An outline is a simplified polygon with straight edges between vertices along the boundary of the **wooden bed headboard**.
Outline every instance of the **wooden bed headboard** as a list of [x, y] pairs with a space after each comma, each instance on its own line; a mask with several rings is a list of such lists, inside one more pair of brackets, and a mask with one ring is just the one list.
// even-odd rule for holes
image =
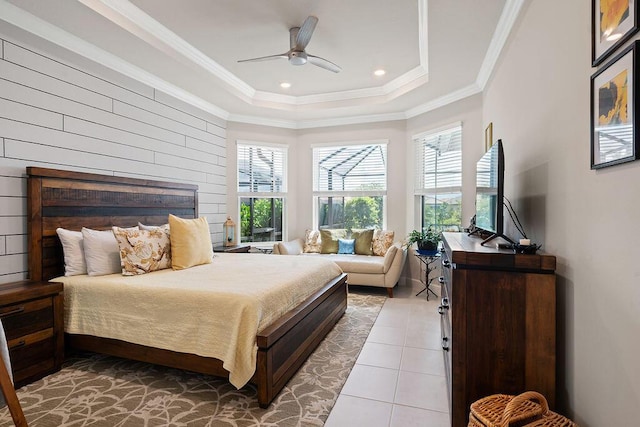
[[80, 231], [82, 227], [97, 229], [110, 229], [113, 225], [125, 227], [134, 226], [139, 222], [151, 225], [159, 225], [167, 223], [169, 213], [185, 218], [196, 218], [198, 214], [197, 185], [120, 177], [33, 167], [27, 167], [28, 185], [27, 193], [28, 247], [29, 278], [36, 281], [47, 280], [64, 274], [64, 262], [62, 248], [56, 232], [57, 227]]

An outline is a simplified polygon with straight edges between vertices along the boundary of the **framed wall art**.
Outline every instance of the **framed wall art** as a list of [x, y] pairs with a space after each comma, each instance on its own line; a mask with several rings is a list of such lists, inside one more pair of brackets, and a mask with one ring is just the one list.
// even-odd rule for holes
[[636, 134], [638, 127], [638, 117], [635, 111], [639, 87], [636, 77], [639, 69], [639, 57], [640, 41], [636, 41], [606, 64], [591, 77], [591, 169], [597, 169], [638, 159], [638, 141]]
[[489, 150], [493, 144], [493, 129], [492, 122], [486, 127], [485, 132], [485, 145], [484, 143], [485, 152]]
[[592, 66], [596, 66], [601, 63], [622, 44], [638, 31], [638, 0], [592, 0]]

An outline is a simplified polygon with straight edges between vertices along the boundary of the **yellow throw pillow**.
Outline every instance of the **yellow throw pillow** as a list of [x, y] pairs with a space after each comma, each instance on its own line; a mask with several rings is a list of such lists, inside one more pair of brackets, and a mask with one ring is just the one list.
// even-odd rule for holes
[[212, 262], [213, 252], [209, 226], [206, 218], [202, 217], [194, 219], [185, 219], [169, 214], [170, 235], [172, 256], [172, 268], [175, 270], [186, 269], [197, 265], [210, 263]]
[[321, 253], [323, 254], [338, 253], [339, 245], [339, 239], [341, 238], [345, 239], [347, 237], [346, 233], [346, 229], [324, 229], [320, 230], [321, 242]]
[[374, 229], [354, 229], [351, 234], [351, 238], [355, 240], [355, 254], [368, 255], [373, 255], [372, 244]]

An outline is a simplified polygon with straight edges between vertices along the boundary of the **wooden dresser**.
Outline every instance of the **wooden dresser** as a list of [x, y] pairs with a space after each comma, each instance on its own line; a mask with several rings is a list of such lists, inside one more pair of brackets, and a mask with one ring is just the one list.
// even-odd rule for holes
[[14, 381], [16, 388], [22, 386], [60, 369], [64, 358], [63, 315], [63, 285], [59, 283], [22, 281], [12, 283], [0, 284], [0, 315], [8, 343]]
[[444, 250], [442, 254], [442, 301], [440, 305], [442, 341], [448, 387], [452, 427], [467, 427], [470, 404], [482, 397], [496, 393], [517, 394], [529, 390], [538, 391], [544, 395], [553, 409], [555, 402], [556, 337], [555, 256], [543, 255], [514, 254], [512, 250], [500, 250], [480, 245], [481, 239], [464, 233], [443, 233]]

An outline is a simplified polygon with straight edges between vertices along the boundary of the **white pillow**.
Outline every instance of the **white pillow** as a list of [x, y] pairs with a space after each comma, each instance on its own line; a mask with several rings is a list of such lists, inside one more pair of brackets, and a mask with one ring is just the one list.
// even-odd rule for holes
[[[83, 227], [82, 232], [84, 247], [84, 253], [88, 276], [96, 276], [117, 273], [121, 273], [121, 267], [119, 247], [116, 238], [111, 230], [102, 231], [90, 229]], [[139, 227], [134, 227], [131, 229], [136, 229]]]
[[61, 228], [57, 228], [56, 231], [62, 245], [63, 249], [65, 269], [65, 276], [70, 276], [87, 274], [87, 268], [84, 256], [83, 234], [79, 231], [73, 231]]

